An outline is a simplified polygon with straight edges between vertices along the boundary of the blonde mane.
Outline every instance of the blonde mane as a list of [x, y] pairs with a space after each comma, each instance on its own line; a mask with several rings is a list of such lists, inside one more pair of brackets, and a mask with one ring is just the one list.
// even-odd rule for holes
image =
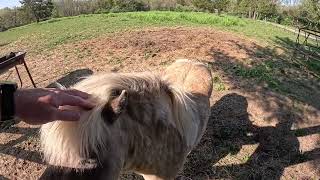
[[[94, 99], [98, 105], [92, 110], [82, 114], [80, 121], [74, 122], [69, 122], [57, 121], [46, 124], [41, 127], [41, 144], [45, 159], [49, 164], [58, 166], [76, 168], [84, 168], [88, 167], [86, 163], [90, 153], [94, 153], [98, 160], [104, 158], [100, 151], [107, 151], [110, 144], [105, 144], [105, 139], [109, 138], [113, 135], [108, 126], [102, 119], [101, 112], [105, 104], [110, 100], [115, 90], [126, 90], [129, 94], [134, 94], [143, 97], [146, 95], [151, 95], [154, 97], [160, 97], [164, 94], [171, 98], [173, 119], [169, 119], [164, 123], [172, 124], [176, 127], [190, 149], [197, 141], [197, 122], [193, 112], [195, 111], [194, 104], [192, 100], [192, 95], [184, 91], [181, 87], [171, 84], [157, 75], [150, 73], [133, 73], [129, 74], [121, 73], [112, 73], [108, 74], [96, 75], [91, 76], [77, 84], [73, 88], [92, 94]], [[115, 127], [120, 126], [119, 124], [114, 124]]]

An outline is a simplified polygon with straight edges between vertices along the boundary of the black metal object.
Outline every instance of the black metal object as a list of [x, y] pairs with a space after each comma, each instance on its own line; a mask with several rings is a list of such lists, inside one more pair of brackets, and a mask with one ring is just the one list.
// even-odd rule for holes
[[26, 53], [24, 52], [12, 52], [8, 55], [3, 57], [0, 57], [0, 73], [2, 73], [14, 67], [18, 76], [20, 82], [21, 88], [23, 84], [17, 65], [24, 65], [25, 68], [28, 74], [30, 80], [34, 88], [36, 88], [36, 84], [35, 84], [31, 74], [29, 70], [25, 61], [25, 57]]
[[13, 120], [15, 116], [15, 107], [14, 94], [17, 88], [17, 83], [5, 82], [4, 83], [0, 83], [1, 97], [1, 119], [0, 121], [1, 123], [7, 121]]
[[20, 83], [20, 87], [22, 87], [23, 86], [21, 77], [17, 67], [15, 65], [15, 69], [19, 79]]

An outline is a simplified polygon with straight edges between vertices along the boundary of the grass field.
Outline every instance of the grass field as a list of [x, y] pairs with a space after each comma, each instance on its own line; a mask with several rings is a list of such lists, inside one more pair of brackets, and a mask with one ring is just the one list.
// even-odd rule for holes
[[110, 33], [129, 29], [145, 27], [164, 26], [205, 26], [218, 28], [224, 30], [231, 31], [257, 39], [262, 42], [271, 42], [275, 41], [277, 36], [287, 37], [293, 41], [295, 36], [276, 27], [271, 26], [261, 22], [224, 15], [218, 16], [213, 14], [203, 13], [177, 12], [137, 12], [135, 13], [117, 13], [90, 15], [81, 15], [81, 16], [53, 19], [40, 23], [34, 23], [26, 26], [15, 28], [5, 32], [0, 33], [0, 45], [2, 45], [21, 39], [28, 41], [36, 42], [47, 47], [53, 47], [53, 46], [69, 42], [93, 38], [106, 33]]
[[[35, 23], [5, 31], [0, 33], [0, 55], [20, 49], [28, 52], [28, 64], [38, 86], [44, 87], [56, 80], [63, 82], [65, 77], [76, 76], [84, 69], [87, 75], [93, 72], [110, 71], [127, 72], [145, 70], [161, 70], [178, 58], [196, 59], [205, 62], [212, 69], [214, 90], [211, 100], [211, 115], [207, 130], [200, 144], [190, 155], [180, 176], [195, 179], [281, 179], [318, 179], [320, 175], [319, 163], [320, 125], [320, 60], [310, 59], [300, 54], [293, 54], [296, 35], [280, 28], [264, 22], [224, 15], [220, 16], [208, 13], [152, 11], [144, 12], [97, 14], [52, 19], [39, 23]], [[40, 176], [45, 167], [39, 168], [39, 156], [31, 157], [38, 149], [37, 138], [9, 141], [6, 145], [0, 146], [1, 158], [6, 166], [0, 166], [0, 173], [9, 178], [21, 178], [14, 168], [8, 170], [7, 162], [12, 162], [13, 167], [19, 166], [15, 158], [28, 160], [27, 165], [38, 168], [37, 172]], [[8, 132], [25, 132], [27, 128], [18, 126], [14, 131], [9, 128]], [[11, 71], [2, 75], [2, 79], [13, 76]], [[36, 128], [32, 129], [25, 135], [35, 134]], [[130, 175], [123, 175], [128, 179], [136, 179]], [[17, 147], [12, 149], [8, 146], [15, 143]], [[4, 144], [6, 138], [0, 137], [0, 141]], [[316, 47], [313, 52], [320, 52]], [[26, 172], [31, 170], [22, 168]]]
[[[83, 15], [79, 16], [54, 19], [39, 23], [34, 23], [26, 26], [15, 28], [5, 32], [0, 33], [0, 47], [8, 44], [12, 42], [17, 41], [24, 45], [28, 46], [28, 52], [32, 54], [41, 52], [51, 50], [57, 46], [65, 44], [100, 37], [98, 36], [129, 30], [150, 27], [172, 27], [176, 26], [207, 27], [213, 27], [220, 30], [234, 32], [240, 35], [253, 39], [266, 46], [270, 46], [270, 49], [264, 49], [264, 51], [273, 51], [275, 46], [283, 47], [287, 53], [289, 48], [294, 46], [295, 36], [293, 33], [287, 32], [279, 28], [263, 22], [223, 15], [219, 16], [213, 14], [203, 13], [177, 12], [165, 12], [154, 12], [117, 13], [89, 15]], [[254, 77], [266, 74], [264, 72], [261, 65], [259, 70], [254, 69], [249, 71], [240, 67], [237, 71], [238, 75], [242, 75], [246, 77]], [[320, 63], [312, 63], [310, 69], [319, 74], [320, 70]], [[267, 77], [271, 84], [275, 85], [275, 81]], [[266, 52], [260, 52], [263, 54]]]

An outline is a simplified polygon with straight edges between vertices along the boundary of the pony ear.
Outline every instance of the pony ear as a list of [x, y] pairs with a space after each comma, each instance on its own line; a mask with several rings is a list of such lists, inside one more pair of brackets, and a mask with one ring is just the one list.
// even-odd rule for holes
[[128, 103], [128, 94], [126, 90], [122, 90], [122, 92], [120, 93], [116, 93], [113, 97], [104, 107], [101, 113], [102, 113], [102, 116], [105, 121], [111, 124], [115, 122], [123, 111], [124, 111]]

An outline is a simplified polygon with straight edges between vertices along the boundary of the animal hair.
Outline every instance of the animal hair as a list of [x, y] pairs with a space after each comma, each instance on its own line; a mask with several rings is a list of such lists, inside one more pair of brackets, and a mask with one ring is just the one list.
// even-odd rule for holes
[[[112, 97], [115, 91], [127, 90], [131, 94], [135, 94], [141, 96], [150, 95], [154, 97], [160, 97], [163, 93], [167, 94], [172, 98], [174, 117], [172, 122], [165, 122], [174, 126], [186, 140], [189, 147], [195, 143], [197, 134], [195, 118], [192, 112], [194, 109], [194, 104], [191, 98], [192, 96], [177, 86], [164, 80], [159, 76], [152, 73], [133, 73], [129, 74], [123, 73], [109, 73], [107, 74], [93, 75], [74, 86], [73, 88], [92, 94], [93, 98], [97, 105], [94, 109], [83, 113], [80, 120], [76, 122], [57, 121], [46, 124], [41, 127], [41, 145], [43, 150], [45, 161], [52, 165], [66, 167], [81, 169], [86, 168], [86, 160], [92, 152], [96, 155], [98, 160], [103, 158], [100, 152], [108, 151], [109, 145], [105, 143], [105, 139], [110, 138], [107, 136], [112, 136], [107, 125], [103, 120], [101, 113], [104, 106]], [[114, 126], [120, 126], [118, 123]]]

